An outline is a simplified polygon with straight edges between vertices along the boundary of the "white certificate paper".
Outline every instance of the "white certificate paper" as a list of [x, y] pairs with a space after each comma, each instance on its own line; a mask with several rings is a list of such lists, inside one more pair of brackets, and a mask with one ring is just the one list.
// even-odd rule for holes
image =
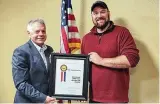
[[82, 95], [83, 84], [83, 80], [84, 66], [84, 60], [68, 59], [57, 59], [56, 62], [56, 66], [55, 87], [55, 94], [59, 94], [72, 95]]

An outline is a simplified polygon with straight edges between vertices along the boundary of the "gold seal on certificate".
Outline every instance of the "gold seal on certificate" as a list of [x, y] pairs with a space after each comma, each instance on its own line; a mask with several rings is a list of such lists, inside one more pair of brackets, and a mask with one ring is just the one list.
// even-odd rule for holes
[[64, 81], [65, 83], [66, 79], [66, 74], [67, 66], [63, 64], [63, 65], [60, 66], [61, 72], [61, 76], [60, 74], [61, 78], [61, 82]]
[[76, 54], [60, 54], [54, 53], [52, 54], [51, 55], [51, 64], [50, 71], [49, 84], [50, 84], [49, 88], [49, 92], [50, 96], [56, 97], [57, 99], [70, 100], [87, 100], [88, 88], [88, 73], [90, 64], [89, 61], [89, 57], [88, 55]]

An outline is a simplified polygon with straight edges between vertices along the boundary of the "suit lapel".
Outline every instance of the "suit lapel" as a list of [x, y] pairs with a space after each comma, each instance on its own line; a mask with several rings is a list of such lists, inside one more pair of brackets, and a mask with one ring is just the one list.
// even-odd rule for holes
[[53, 49], [51, 47], [47, 46], [47, 50], [44, 51], [46, 52], [44, 52], [46, 57], [47, 63], [47, 67], [48, 65], [47, 70], [48, 71], [49, 71], [50, 65], [50, 59], [49, 58], [52, 51], [53, 53]]
[[45, 53], [47, 64], [47, 70], [48, 72], [49, 64], [49, 57], [46, 53], [45, 51]]

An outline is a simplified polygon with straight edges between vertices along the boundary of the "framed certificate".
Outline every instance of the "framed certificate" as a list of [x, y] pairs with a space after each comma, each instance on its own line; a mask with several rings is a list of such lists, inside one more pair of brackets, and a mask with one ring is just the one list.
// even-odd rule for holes
[[88, 74], [90, 66], [89, 57], [88, 55], [76, 54], [68, 54], [52, 53], [50, 58], [51, 66], [49, 71], [50, 75], [49, 80], [49, 95], [55, 97], [56, 99], [69, 100], [87, 100], [88, 96], [88, 82], [89, 76]]

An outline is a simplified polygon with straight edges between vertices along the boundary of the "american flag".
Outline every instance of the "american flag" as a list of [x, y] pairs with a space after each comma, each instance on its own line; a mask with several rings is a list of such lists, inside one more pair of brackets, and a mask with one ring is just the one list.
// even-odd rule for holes
[[76, 22], [75, 17], [73, 13], [71, 2], [71, 0], [62, 0], [61, 11], [61, 33], [60, 40], [61, 38], [60, 43], [60, 53], [67, 53], [76, 54], [80, 53], [81, 42], [80, 37], [77, 26], [76, 27]]

